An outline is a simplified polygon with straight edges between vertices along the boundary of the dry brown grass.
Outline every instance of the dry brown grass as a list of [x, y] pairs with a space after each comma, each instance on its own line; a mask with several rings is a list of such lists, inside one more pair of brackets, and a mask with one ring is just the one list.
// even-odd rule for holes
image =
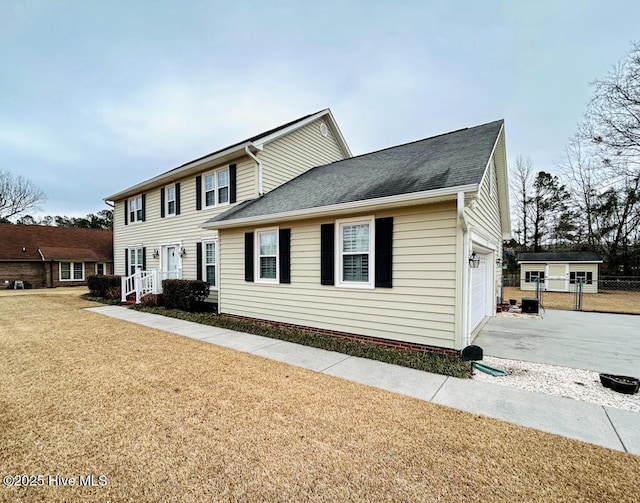
[[[584, 311], [592, 311], [618, 313], [640, 314], [640, 292], [613, 291], [605, 291], [594, 294], [583, 294], [582, 307]], [[573, 310], [575, 305], [575, 293], [543, 292], [543, 304], [546, 309], [554, 309]], [[516, 287], [505, 287], [503, 297], [505, 301], [512, 299], [517, 299], [519, 304], [523, 297], [535, 297], [535, 292], [529, 291], [523, 291]]]
[[10, 474], [106, 475], [109, 483], [103, 487], [60, 487], [0, 488], [0, 501], [49, 501], [89, 500], [136, 501], [355, 501], [636, 501], [640, 457], [473, 415], [194, 340], [108, 318], [80, 309], [90, 304], [72, 296], [20, 296], [0, 298], [0, 473]]

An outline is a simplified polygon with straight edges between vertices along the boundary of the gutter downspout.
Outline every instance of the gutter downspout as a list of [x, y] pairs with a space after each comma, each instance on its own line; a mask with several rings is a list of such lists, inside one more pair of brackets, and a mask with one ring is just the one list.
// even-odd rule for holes
[[245, 149], [246, 154], [256, 162], [258, 167], [258, 195], [261, 196], [264, 194], [263, 185], [263, 169], [262, 162], [250, 151], [249, 146], [246, 146]]
[[469, 228], [465, 213], [465, 196], [464, 192], [457, 192], [457, 208], [458, 218], [461, 224], [463, 232], [463, 250], [462, 273], [462, 297], [463, 301], [462, 310], [462, 335], [461, 340], [463, 348], [469, 345], [468, 321], [469, 313], [469, 266], [467, 260], [470, 254], [468, 234]]

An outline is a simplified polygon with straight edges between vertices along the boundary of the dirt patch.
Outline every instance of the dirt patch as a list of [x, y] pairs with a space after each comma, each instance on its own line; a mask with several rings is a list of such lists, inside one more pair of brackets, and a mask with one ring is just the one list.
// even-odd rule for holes
[[[583, 311], [589, 311], [619, 313], [640, 314], [640, 292], [632, 292], [620, 291], [612, 292], [607, 291], [594, 294], [584, 293], [582, 304]], [[575, 305], [575, 293], [547, 292], [543, 292], [543, 304], [545, 309], [554, 309], [573, 310]], [[521, 290], [516, 287], [504, 287], [503, 299], [516, 299], [520, 304], [522, 297], [535, 297], [535, 292]]]
[[107, 478], [103, 487], [0, 487], [1, 501], [67, 501], [71, 500], [190, 501], [232, 500], [257, 501], [549, 501], [635, 501], [640, 462], [639, 457], [470, 414], [172, 334], [127, 323], [82, 310], [90, 304], [70, 296], [4, 297], [0, 304], [0, 467], [3, 474], [50, 474], [73, 478], [86, 473]]

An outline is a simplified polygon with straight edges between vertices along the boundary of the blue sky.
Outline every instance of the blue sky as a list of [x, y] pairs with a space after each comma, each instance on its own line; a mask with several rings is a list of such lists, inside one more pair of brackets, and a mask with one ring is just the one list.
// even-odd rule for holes
[[422, 1], [291, 1], [249, 2], [136, 0], [84, 1], [0, 0], [0, 169], [25, 176], [45, 191], [47, 200], [35, 214], [82, 216], [105, 208], [102, 198], [195, 158], [298, 117], [330, 107], [354, 155], [502, 118], [506, 119], [507, 149], [511, 165], [517, 155], [529, 156], [538, 170], [555, 170], [593, 92], [591, 81], [602, 77], [630, 50], [632, 41], [639, 40], [640, 1]]

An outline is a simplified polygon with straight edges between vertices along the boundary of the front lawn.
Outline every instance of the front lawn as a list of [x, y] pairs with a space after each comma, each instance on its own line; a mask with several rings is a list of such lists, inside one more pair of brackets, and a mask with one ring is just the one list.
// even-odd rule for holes
[[0, 466], [2, 474], [41, 474], [68, 478], [94, 474], [96, 487], [61, 486], [15, 487], [0, 486], [0, 501], [372, 501], [636, 501], [640, 457], [475, 415], [203, 342], [84, 311], [91, 303], [69, 296], [34, 296], [3, 296], [0, 306]]

